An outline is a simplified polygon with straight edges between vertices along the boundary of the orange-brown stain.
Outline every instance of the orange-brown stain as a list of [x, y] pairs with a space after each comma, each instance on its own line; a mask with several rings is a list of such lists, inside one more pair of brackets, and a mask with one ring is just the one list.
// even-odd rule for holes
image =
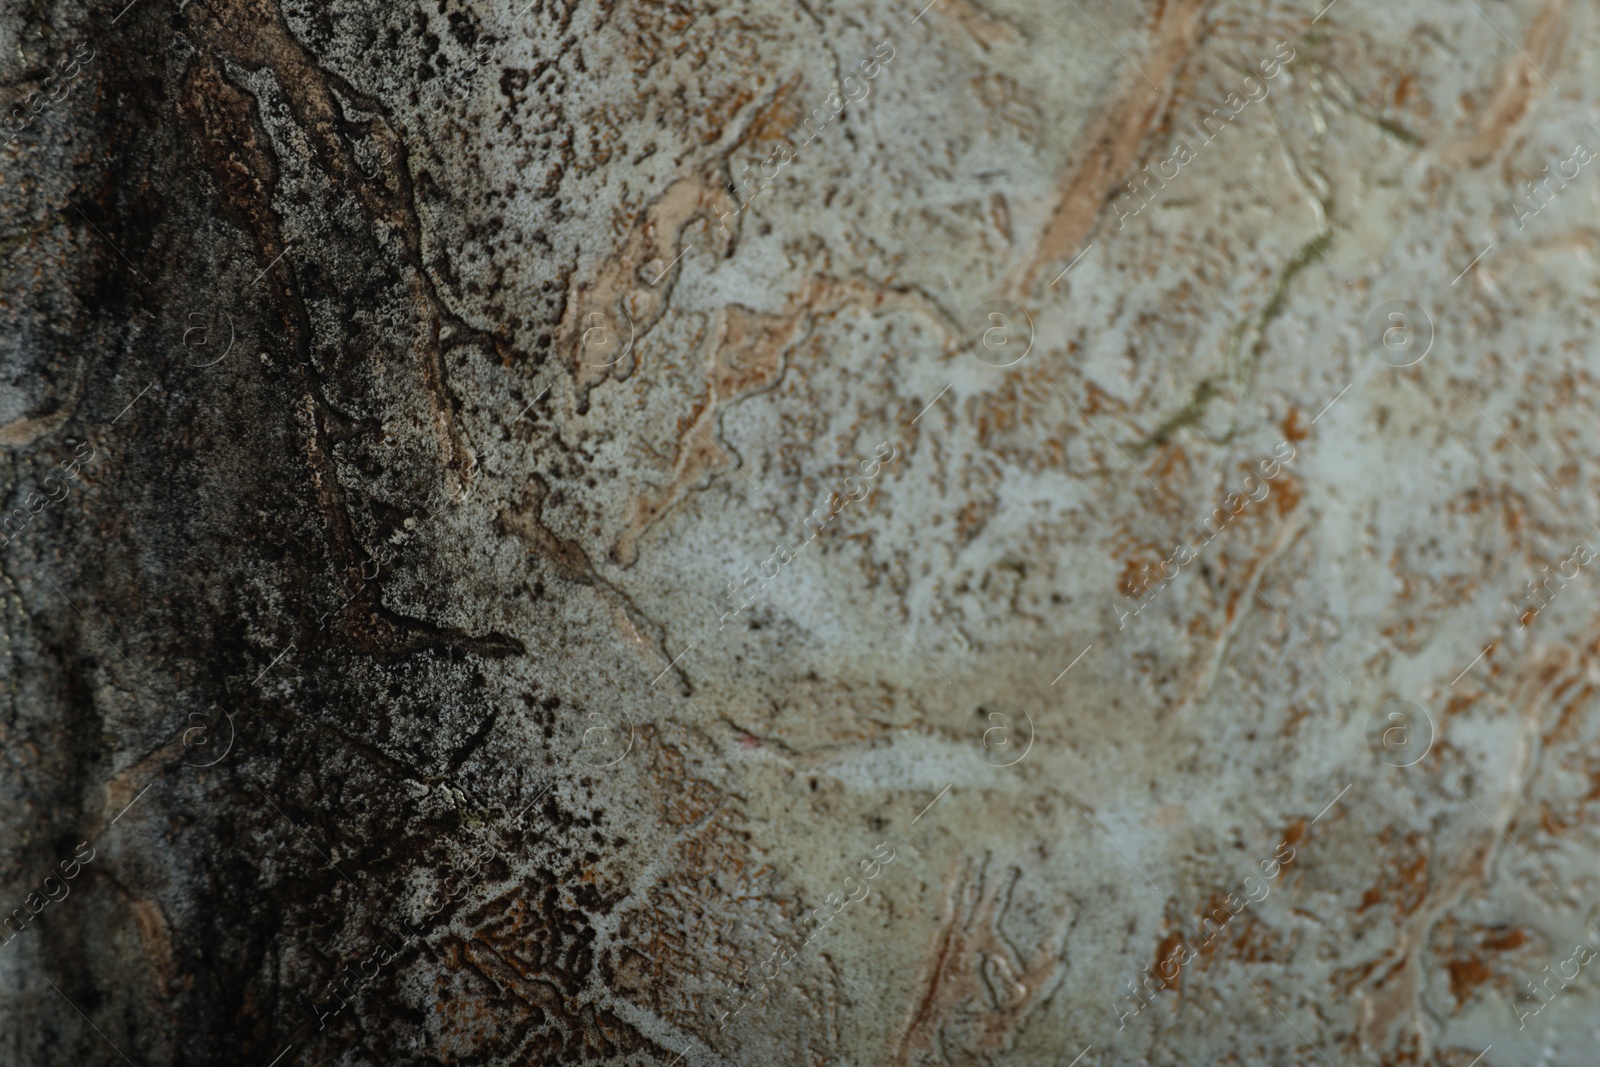
[[1451, 960], [1446, 965], [1450, 978], [1450, 986], [1452, 995], [1458, 1004], [1464, 1003], [1472, 994], [1474, 990], [1490, 978], [1491, 974], [1489, 969], [1478, 956], [1474, 955], [1464, 959]]
[[1303, 816], [1290, 821], [1286, 826], [1282, 840], [1291, 848], [1298, 850], [1299, 845], [1305, 838], [1309, 824]]
[[1311, 712], [1309, 708], [1291, 708], [1289, 716], [1282, 729], [1281, 736], [1288, 737], [1296, 733], [1299, 723], [1309, 716]]
[[1177, 988], [1181, 983], [1182, 969], [1178, 965], [1182, 959], [1181, 952], [1177, 960], [1173, 960], [1173, 966], [1178, 968], [1171, 978], [1166, 978], [1166, 972], [1172, 968], [1163, 969], [1163, 965], [1184, 942], [1181, 932], [1173, 930], [1157, 945], [1155, 958], [1150, 970], [1166, 987]]
[[[1393, 902], [1401, 915], [1408, 914], [1420, 906], [1427, 887], [1426, 873], [1427, 857], [1419, 848], [1419, 834], [1406, 834], [1405, 846], [1412, 852], [1409, 860], [1395, 858], [1392, 868], [1382, 873], [1377, 882], [1363, 894], [1358, 914], [1386, 900]], [[1394, 836], [1387, 830], [1382, 836], [1388, 840]]]
[[1485, 939], [1482, 943], [1484, 949], [1499, 952], [1514, 950], [1528, 943], [1530, 939], [1527, 933], [1520, 929], [1513, 928]]
[[1117, 588], [1122, 595], [1128, 597], [1136, 597], [1152, 584], [1159, 581], [1158, 565], [1162, 560], [1158, 550], [1151, 546], [1143, 546], [1124, 562], [1123, 570], [1118, 580]]
[[1296, 507], [1301, 499], [1300, 480], [1292, 476], [1284, 476], [1275, 481], [1273, 497], [1276, 503], [1277, 512], [1280, 519]]

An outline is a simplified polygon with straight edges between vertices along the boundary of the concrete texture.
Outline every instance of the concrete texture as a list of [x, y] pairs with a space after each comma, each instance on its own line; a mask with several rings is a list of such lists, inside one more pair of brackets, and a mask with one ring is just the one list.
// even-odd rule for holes
[[3, 91], [31, 117], [0, 165], [4, 580], [0, 889], [18, 910], [0, 937], [0, 1062], [17, 1063], [907, 1065], [1592, 1064], [1599, 999], [1586, 965], [1600, 949], [1594, 404], [1600, 21], [1584, 3], [999, 3], [419, 3], [145, 0], [85, 10], [42, 0], [0, 13]]

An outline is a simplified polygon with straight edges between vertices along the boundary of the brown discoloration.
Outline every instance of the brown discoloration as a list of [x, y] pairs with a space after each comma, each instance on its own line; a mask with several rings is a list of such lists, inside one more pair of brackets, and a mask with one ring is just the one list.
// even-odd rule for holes
[[1486, 951], [1503, 952], [1514, 950], [1528, 944], [1532, 938], [1521, 928], [1510, 928], [1493, 930], [1481, 942]]
[[[1422, 835], [1412, 832], [1403, 836], [1403, 851], [1389, 861], [1389, 866], [1380, 874], [1376, 883], [1363, 893], [1357, 913], [1363, 913], [1381, 903], [1387, 903], [1393, 907], [1397, 916], [1405, 916], [1417, 910], [1423, 903], [1428, 887], [1427, 871], [1428, 855], [1421, 847], [1425, 839]], [[1394, 847], [1395, 835], [1386, 829], [1381, 837], [1385, 844]]]
[[440, 1017], [434, 1025], [456, 1045], [472, 1049], [475, 1055], [490, 1054], [541, 1063], [554, 1063], [619, 1056], [649, 1048], [658, 1056], [665, 1053], [606, 1008], [582, 1003], [567, 974], [574, 954], [583, 952], [558, 924], [547, 921], [542, 909], [513, 898], [500, 898], [471, 916], [478, 925], [471, 939], [450, 938], [439, 955], [446, 972], [434, 979], [433, 1009]]
[[970, 544], [980, 536], [994, 514], [998, 506], [998, 500], [992, 497], [985, 499], [971, 499], [956, 513], [954, 529], [957, 543], [963, 546]]
[[938, 7], [926, 17], [932, 17], [935, 11], [942, 17], [932, 19], [935, 25], [950, 28], [957, 27], [986, 53], [996, 44], [1014, 44], [1022, 41], [1022, 35], [1011, 21], [996, 16], [983, 10], [970, 0], [940, 0]]
[[1156, 569], [1164, 558], [1158, 546], [1146, 545], [1140, 551], [1124, 560], [1122, 568], [1117, 580], [1117, 590], [1124, 597], [1137, 597], [1153, 585], [1160, 585], [1159, 573]]
[[[607, 379], [628, 377], [640, 363], [637, 348], [667, 312], [674, 284], [684, 265], [680, 257], [729, 254], [748, 215], [765, 210], [770, 188], [757, 162], [747, 159], [734, 168], [732, 161], [740, 149], [751, 149], [759, 159], [768, 159], [780, 144], [794, 150], [794, 131], [810, 114], [798, 93], [801, 84], [797, 78], [777, 87], [771, 99], [747, 118], [736, 136], [720, 152], [715, 170], [685, 172], [674, 179], [635, 216], [615, 221], [613, 228], [624, 233], [621, 243], [584, 278], [575, 276], [569, 285], [564, 315], [556, 332], [556, 352], [570, 369], [578, 415], [588, 413], [592, 389]], [[584, 338], [594, 323], [614, 324], [629, 331], [635, 350], [624, 355], [624, 345], [599, 345], [597, 354]], [[704, 135], [709, 143], [722, 135], [715, 125]], [[736, 97], [735, 106], [746, 104], [747, 94]], [[697, 222], [701, 224], [691, 240], [688, 231]]]
[[170, 996], [179, 979], [179, 972], [173, 957], [171, 928], [158, 901], [138, 897], [130, 902], [146, 962], [163, 996]]
[[1310, 717], [1313, 711], [1308, 707], [1296, 707], [1290, 709], [1280, 731], [1280, 736], [1286, 738], [1295, 736], [1299, 731], [1300, 724]]
[[[1209, 971], [1214, 965], [1234, 963], [1287, 963], [1292, 957], [1296, 938], [1291, 932], [1276, 930], [1260, 920], [1247, 901], [1237, 914], [1226, 903], [1227, 893], [1213, 893], [1194, 922], [1199, 932], [1190, 931], [1188, 943], [1196, 956], [1179, 971], [1169, 984], [1175, 985], [1182, 979], [1185, 969], [1196, 974]], [[1235, 900], [1245, 901], [1244, 897], [1235, 893]]]
[[1479, 957], [1471, 956], [1464, 959], [1449, 960], [1446, 965], [1450, 979], [1450, 987], [1452, 995], [1458, 1004], [1464, 1003], [1476, 989], [1490, 978], [1491, 972]]
[[672, 401], [675, 454], [668, 484], [658, 490], [645, 490], [636, 498], [632, 515], [612, 548], [612, 559], [626, 567], [635, 561], [637, 541], [694, 486], [704, 484], [717, 471], [737, 464], [725, 446], [718, 443], [720, 407], [774, 383], [782, 372], [784, 354], [802, 326], [803, 314], [786, 317], [765, 316], [733, 306], [716, 316], [713, 338], [706, 341], [705, 398], [689, 402], [687, 410]]
[[1408, 1064], [1421, 1064], [1423, 1055], [1423, 1037], [1414, 1027], [1399, 1034], [1395, 1044], [1384, 1052], [1378, 1059], [1379, 1067], [1403, 1067]]
[[[528, 552], [544, 560], [560, 579], [593, 588], [610, 603], [618, 632], [623, 636], [625, 645], [639, 652], [641, 667], [653, 673], [657, 668], [656, 655], [668, 664], [673, 660], [666, 648], [665, 630], [641, 610], [630, 595], [599, 573], [578, 540], [560, 536], [546, 524], [543, 513], [550, 489], [544, 478], [534, 475], [521, 507], [502, 511], [495, 522], [501, 533], [522, 538], [529, 546]], [[672, 669], [684, 692], [692, 692], [692, 685], [680, 667]]]
[[874, 286], [862, 281], [815, 277], [789, 299], [783, 311], [771, 315], [733, 304], [712, 316], [701, 339], [703, 396], [685, 402], [671, 398], [669, 386], [651, 386], [648, 395], [674, 414], [672, 464], [663, 487], [642, 490], [635, 498], [624, 525], [613, 541], [611, 559], [626, 568], [636, 562], [638, 541], [685, 496], [718, 475], [741, 479], [741, 474], [727, 471], [732, 464], [749, 477], [750, 457], [736, 457], [720, 436], [719, 421], [722, 410], [733, 403], [776, 387], [784, 375], [790, 353], [805, 341], [815, 325], [829, 320], [846, 307], [862, 307], [876, 312], [898, 310], [929, 314], [927, 302], [915, 294]]
[[[191, 65], [177, 106], [218, 190], [220, 210], [255, 242], [263, 274], [295, 356], [290, 370], [300, 391], [294, 402], [307, 425], [303, 446], [313, 491], [320, 502], [335, 570], [359, 569], [366, 557], [352, 519], [352, 501], [338, 473], [333, 447], [344, 420], [330, 410], [322, 377], [312, 358], [313, 330], [304, 295], [273, 199], [278, 178], [277, 163], [261, 129], [255, 101], [231, 83], [213, 56]], [[322, 72], [287, 31], [276, 11], [237, 3], [205, 15], [205, 31], [240, 53], [247, 65], [274, 65], [312, 139], [318, 161], [360, 194], [364, 209], [406, 236], [413, 267], [412, 284], [431, 336], [437, 341], [441, 306], [422, 266], [420, 227], [407, 178], [398, 193], [381, 192], [355, 178], [354, 152], [337, 134], [335, 78]], [[496, 633], [480, 636], [399, 613], [383, 605], [381, 581], [363, 582], [353, 600], [353, 610], [339, 612], [335, 622], [365, 653], [381, 655], [406, 654], [441, 645], [499, 657], [523, 651], [520, 640]], [[454, 429], [435, 344], [424, 351], [423, 380], [434, 407], [432, 420], [457, 489], [465, 490], [475, 461]], [[467, 334], [478, 335], [453, 315], [444, 317]]]
[[[1440, 156], [1445, 163], [1465, 163], [1482, 167], [1499, 153], [1532, 107], [1536, 99], [1551, 87], [1544, 77], [1558, 68], [1564, 41], [1571, 31], [1567, 19], [1572, 0], [1551, 0], [1532, 21], [1518, 50], [1507, 56], [1499, 82], [1489, 100], [1479, 111], [1475, 130], [1470, 137], [1443, 150]], [[1467, 108], [1472, 109], [1472, 101], [1465, 101]]]
[[[1594, 635], [1581, 599], [1539, 617], [1452, 689], [1448, 680], [1483, 644], [1512, 620], [1501, 595], [1573, 517], [1428, 367], [1346, 397], [1335, 421], [1284, 423], [1308, 456], [1219, 534], [1126, 634], [1104, 612], [1124, 560], [1158, 561], [1240, 480], [1242, 456], [1277, 438], [1283, 397], [1326, 397], [1366, 355], [1322, 350], [1398, 275], [1465, 262], [1496, 174], [1414, 166], [1431, 149], [1385, 143], [1340, 101], [1346, 74], [1361, 108], [1419, 115], [1453, 78], [1491, 85], [1507, 55], [1476, 13], [1337, 6], [1252, 124], [1264, 155], [1217, 146], [1150, 223], [1101, 246], [1066, 286], [1043, 288], [1076, 247], [1036, 271], [1038, 350], [1011, 370], [973, 366], [963, 315], [1084, 208], [1094, 238], [1107, 192], [1170, 134], [1165, 89], [1147, 114], [1125, 99], [1141, 82], [1070, 7], [989, 19], [986, 0], [944, 0], [914, 27], [885, 26], [906, 59], [745, 213], [718, 227], [735, 144], [761, 156], [877, 26], [855, 11], [789, 8], [540, 3], [529, 10], [207, 0], [89, 15], [106, 61], [85, 129], [42, 125], [9, 179], [5, 247], [23, 249], [4, 311], [26, 308], [6, 365], [51, 387], [3, 407], [8, 441], [87, 430], [107, 459], [0, 567], [9, 878], [74, 831], [91, 837], [149, 784], [61, 912], [18, 943], [133, 1061], [268, 1063], [284, 1045], [320, 1061], [671, 1062], [820, 1063], [1058, 1057], [1116, 980], [1174, 945], [1123, 859], [1097, 836], [1068, 856], [1035, 787], [1087, 766], [1107, 832], [1157, 880], [1182, 887], [1198, 862], [1229, 861], [1229, 824], [1321, 808], [1319, 771], [1366, 782], [1294, 840], [1306, 850], [1264, 908], [1241, 911], [1181, 982], [1184, 1045], [1196, 1060], [1311, 1058], [1282, 1018], [1236, 999], [1240, 963], [1333, 1059], [1373, 1062], [1471, 1058], [1416, 1043], [1423, 1013], [1484, 1008], [1506, 975], [1539, 972], [1542, 934], [1432, 936], [1452, 914], [1561, 905], [1449, 789], [1456, 780], [1536, 859], [1576, 871], [1591, 854], [1600, 768], [1592, 733]], [[1591, 442], [1557, 404], [1593, 400], [1582, 339], [1566, 256], [1596, 245], [1579, 232], [1494, 252], [1450, 295], [1458, 381], [1566, 491], [1580, 485]], [[878, 431], [904, 434], [906, 459], [838, 530], [838, 556], [784, 573], [796, 593], [716, 641], [702, 594], [826, 483]], [[435, 882], [435, 843], [549, 787], [562, 803], [532, 820], [520, 854], [457, 905], [311, 1047], [329, 969], [373, 958], [369, 934]], [[992, 865], [958, 871], [947, 923], [913, 854], [766, 996], [723, 1031], [716, 1012], [787, 934], [788, 907], [825, 884], [865, 831], [908, 834], [935, 864], [992, 847]], [[1287, 176], [1324, 190], [1356, 288], [1287, 286], [1247, 374], [1229, 377], [1228, 333], [1269, 295], [1282, 220], [1237, 186]], [[1399, 674], [1449, 722], [1432, 763], [1408, 774], [1374, 767], [1355, 729]], [[1043, 744], [1005, 773], [972, 764], [965, 697], [1005, 684], [1035, 713]], [[10, 1028], [5, 1055], [25, 1067], [113, 1055], [48, 989], [42, 1025]], [[589, 721], [591, 703], [625, 709], [642, 731], [633, 760], [602, 772], [575, 766], [550, 731]], [[606, 370], [573, 365], [589, 292], [642, 313], [637, 355]], [[232, 362], [195, 374], [174, 358], [190, 304], [206, 298], [239, 315], [243, 346]], [[505, 34], [479, 99], [444, 116], [417, 107], [460, 62], [454, 30]], [[954, 281], [945, 308], [874, 274], [914, 255], [842, 183], [854, 177]], [[179, 735], [214, 705], [239, 711], [241, 744], [215, 768], [187, 768]], [[1246, 57], [1264, 24], [1310, 18], [1281, 4], [1260, 12], [1208, 7], [1220, 69]], [[1078, 893], [1097, 897], [1072, 947], [1099, 975], [1055, 987], [1049, 912]], [[400, 607], [467, 628], [489, 618], [541, 652], [490, 663], [472, 643], [383, 615]], [[860, 570], [870, 598], [956, 681], [943, 699], [922, 661], [866, 606], [836, 611], [837, 564]], [[1151, 73], [1136, 19], [1168, 35], [1181, 6], [1085, 7]], [[1149, 1016], [1086, 1059], [1138, 1060], [1172, 1036]], [[667, 627], [697, 682], [694, 701], [655, 685]], [[28, 52], [79, 28], [35, 4], [16, 17]], [[1348, 694], [1247, 582], [1255, 581], [1354, 681]], [[1336, 502], [1354, 537], [1299, 536], [1311, 500]], [[1162, 82], [1213, 90], [1210, 47]], [[111, 880], [136, 904], [106, 913], [122, 936], [92, 937]], [[961, 783], [909, 830], [947, 758]], [[358, 596], [309, 641], [305, 624], [349, 584]], [[1355, 989], [1314, 988], [1329, 958], [1360, 972]], [[1065, 388], [1158, 488], [1060, 402]], [[1349, 426], [1364, 437], [1353, 463], [1319, 460]], [[1226, 378], [1228, 414], [1185, 398]], [[1147, 429], [1178, 409], [1209, 413], [1176, 432]], [[114, 427], [104, 423], [157, 373], [161, 383]], [[855, 984], [913, 1038], [899, 1048]], [[10, 455], [20, 492], [45, 456]], [[655, 549], [681, 533], [719, 558]], [[1538, 123], [1537, 97], [1492, 160]], [[33, 167], [71, 201], [31, 197]], [[1129, 846], [1121, 813], [1152, 812]], [[949, 381], [953, 392], [910, 429], [905, 425]], [[548, 384], [539, 416], [511, 421]], [[75, 359], [83, 395], [60, 386]]]
[[0, 447], [15, 449], [26, 449], [54, 433], [75, 413], [83, 391], [83, 378], [81, 373], [76, 375], [72, 384], [70, 397], [61, 403], [56, 410], [44, 415], [20, 417], [0, 427]]
[[[1180, 930], [1172, 930], [1157, 944], [1153, 961], [1150, 966], [1151, 972], [1163, 983], [1164, 987], [1174, 989], [1181, 998], [1182, 990], [1183, 968], [1177, 965], [1183, 960], [1183, 953], [1178, 949], [1186, 942]], [[1166, 962], [1170, 959], [1174, 961], [1170, 965]]]
[[[478, 343], [505, 357], [510, 347], [500, 336], [470, 324], [447, 308], [425, 266], [422, 226], [405, 146], [393, 130], [382, 104], [325, 67], [290, 33], [279, 11], [265, 2], [238, 1], [197, 9], [204, 35], [230, 51], [248, 68], [270, 68], [308, 139], [315, 161], [336, 185], [353, 193], [372, 222], [398, 237], [423, 334], [419, 367], [425, 395], [432, 406], [432, 423], [448, 475], [447, 491], [460, 494], [470, 487], [475, 462], [456, 418], [457, 400], [450, 394], [443, 366], [445, 351], [461, 343]], [[402, 160], [392, 171], [393, 186], [362, 180], [352, 144], [340, 131], [346, 126], [344, 100], [377, 113], [375, 140]], [[260, 249], [264, 268], [285, 248], [277, 227], [262, 216], [243, 228], [270, 237]], [[259, 161], [245, 160], [246, 180], [259, 182], [263, 171]], [[292, 280], [284, 285], [299, 299], [298, 285]], [[257, 202], [263, 197], [258, 193], [244, 202]]]
[[[621, 907], [620, 936], [604, 960], [607, 970], [617, 975], [619, 994], [689, 1032], [714, 1031], [721, 1012], [752, 1014], [773, 1008], [771, 1001], [784, 996], [794, 973], [786, 969], [772, 986], [763, 986], [758, 965], [779, 945], [794, 945], [805, 939], [785, 914], [793, 904], [752, 890], [770, 876], [770, 870], [753, 856], [739, 801], [694, 771], [694, 761], [652, 726], [639, 730], [639, 743], [656, 795], [656, 817], [668, 843], [664, 867], [649, 884], [636, 887]], [[731, 908], [720, 897], [724, 890], [737, 893], [741, 902]]]
[[1515, 984], [1506, 973], [1498, 973], [1490, 964], [1496, 962], [1492, 957], [1513, 953], [1533, 942], [1524, 929], [1513, 927], [1480, 927], [1458, 935], [1457, 948], [1470, 944], [1472, 949], [1443, 961], [1450, 978], [1450, 989], [1457, 1006], [1465, 1005], [1483, 985], [1492, 983], [1503, 992], [1515, 991]]
[[1033, 256], [1016, 281], [1016, 288], [1029, 293], [1049, 268], [1071, 261], [1103, 210], [1112, 192], [1132, 169], [1144, 150], [1146, 138], [1160, 125], [1171, 100], [1173, 80], [1204, 36], [1203, 0], [1162, 0], [1151, 22], [1148, 45], [1136, 59], [1141, 74], [1129, 72], [1124, 79], [1122, 95], [1107, 105], [1078, 138], [1080, 148], [1060, 184], [1055, 206]]
[[[686, 177], [674, 182], [644, 210], [641, 218], [631, 223], [620, 248], [585, 282], [574, 280], [568, 295], [565, 314], [557, 330], [557, 352], [570, 368], [579, 415], [588, 411], [589, 394], [596, 385], [615, 374], [631, 372], [639, 360], [638, 347], [667, 310], [671, 289], [682, 269], [683, 261], [665, 270], [683, 251], [682, 231], [695, 219], [715, 220], [715, 210], [726, 210], [726, 196], [698, 177]], [[634, 350], [623, 356], [621, 347], [604, 346], [599, 359], [587, 356], [583, 337], [591, 322], [628, 323]], [[612, 317], [617, 310], [624, 312], [621, 318]], [[646, 270], [648, 264], [657, 264], [656, 269]], [[591, 321], [590, 314], [603, 316]]]
[[[1565, 744], [1579, 744], [1585, 711], [1591, 708], [1597, 691], [1596, 685], [1582, 675], [1573, 670], [1553, 686], [1548, 700], [1560, 708], [1555, 723], [1541, 736], [1544, 747], [1555, 748]], [[1563, 667], [1570, 669], [1571, 665], [1563, 663]]]
[[1169, 441], [1155, 453], [1155, 465], [1150, 472], [1153, 480], [1175, 495], [1180, 487], [1190, 483], [1195, 477], [1197, 470], [1194, 458], [1187, 449], [1170, 438]]
[[[1289, 821], [1286, 825], [1281, 836], [1281, 842], [1296, 850], [1305, 842], [1309, 827], [1309, 821], [1302, 816]], [[1285, 868], [1280, 870], [1279, 879], [1283, 877]]]
[[574, 539], [560, 537], [545, 524], [542, 513], [550, 490], [544, 479], [534, 477], [526, 494], [526, 504], [519, 509], [502, 512], [497, 521], [504, 532], [520, 537], [529, 542], [531, 551], [547, 560], [563, 579], [592, 586], [598, 579], [593, 566], [579, 542]]
[[1052, 992], [1066, 964], [1060, 953], [1069, 920], [1062, 920], [1057, 935], [1038, 945], [1025, 959], [1002, 933], [999, 927], [1022, 871], [1012, 868], [1001, 878], [989, 875], [987, 855], [982, 861], [970, 860], [955, 865], [947, 883], [943, 926], [927, 956], [928, 963], [904, 1034], [894, 1041], [891, 1062], [897, 1067], [911, 1067], [930, 1049], [950, 1049], [952, 1041], [959, 1044], [964, 1055], [977, 1061], [1009, 1049], [1023, 1020]]
[[1302, 498], [1300, 487], [1302, 483], [1297, 476], [1280, 472], [1280, 476], [1271, 481], [1273, 506], [1280, 518], [1285, 517], [1298, 506]]
[[[252, 234], [271, 235], [277, 231], [277, 218], [268, 205], [277, 181], [276, 163], [259, 130], [255, 101], [228, 82], [219, 66], [209, 63], [198, 63], [191, 67], [178, 103], [178, 113], [194, 128], [197, 147], [205, 156], [212, 177], [219, 187], [219, 204], [238, 228]], [[281, 242], [266, 243], [260, 250], [263, 266], [283, 251]]]

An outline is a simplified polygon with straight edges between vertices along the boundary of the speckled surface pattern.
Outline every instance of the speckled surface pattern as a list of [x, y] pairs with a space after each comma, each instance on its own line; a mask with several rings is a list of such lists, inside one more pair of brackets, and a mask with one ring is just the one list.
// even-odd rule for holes
[[1595, 1062], [1600, 908], [1595, 326], [1600, 168], [1600, 19], [1591, 3], [1546, 2], [870, 2], [121, 0], [92, 8], [33, 0], [0, 10], [0, 251], [0, 692], [0, 1064], [337, 1065], [1386, 1065], [1587, 1067]]

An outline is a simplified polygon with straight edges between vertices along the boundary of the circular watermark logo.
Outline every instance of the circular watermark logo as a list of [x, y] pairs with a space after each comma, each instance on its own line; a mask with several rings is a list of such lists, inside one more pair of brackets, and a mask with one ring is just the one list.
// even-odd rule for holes
[[[187, 317], [189, 324], [182, 337], [182, 342], [186, 350], [185, 361], [190, 367], [203, 368], [215, 365], [230, 354], [236, 339], [236, 331], [231, 315], [226, 311], [218, 311], [209, 315], [199, 312], [191, 312]], [[226, 338], [222, 334], [222, 328], [226, 325]]]
[[1426, 756], [1435, 739], [1435, 725], [1424, 708], [1413, 702], [1391, 697], [1379, 706], [1369, 717], [1367, 725], [1367, 740], [1381, 762], [1391, 767], [1410, 767]]
[[360, 164], [362, 154], [359, 150], [357, 154], [357, 171], [369, 182], [374, 180], [381, 174], [388, 170], [398, 160], [398, 154], [393, 148], [386, 144], [379, 143], [364, 153], [371, 160], [372, 164], [370, 170]]
[[580, 321], [579, 352], [580, 361], [591, 367], [606, 367], [616, 364], [628, 354], [634, 342], [634, 324], [626, 308], [620, 304], [616, 306], [586, 312]]
[[564, 731], [567, 751], [577, 760], [591, 767], [604, 768], [615, 766], [628, 756], [634, 744], [634, 728], [630, 717], [622, 710], [589, 710], [581, 713], [568, 722]]
[[1365, 339], [1370, 352], [1380, 360], [1390, 366], [1400, 368], [1412, 366], [1421, 361], [1431, 349], [1434, 339], [1434, 327], [1428, 312], [1415, 302], [1404, 300], [1390, 300], [1374, 308], [1367, 318], [1365, 329]]
[[977, 724], [973, 742], [978, 755], [986, 764], [996, 767], [1010, 767], [1021, 761], [1031, 749], [1034, 739], [1034, 726], [1028, 713], [1017, 704], [1004, 700], [985, 701], [975, 709]]
[[995, 300], [980, 305], [968, 316], [965, 336], [967, 343], [974, 346], [974, 352], [978, 359], [993, 367], [1009, 367], [1021, 361], [1030, 353], [1034, 337], [1032, 318], [1021, 307], [1007, 301]]
[[219, 738], [213, 737], [212, 730], [221, 723], [208, 721], [207, 717], [198, 712], [189, 713], [188, 719], [199, 723], [185, 730], [182, 736], [184, 750], [197, 758], [182, 760], [187, 765], [197, 767], [210, 767], [221, 761], [230, 752], [235, 739], [235, 730], [232, 715], [224, 710], [221, 714], [227, 725], [226, 742], [218, 744]]

